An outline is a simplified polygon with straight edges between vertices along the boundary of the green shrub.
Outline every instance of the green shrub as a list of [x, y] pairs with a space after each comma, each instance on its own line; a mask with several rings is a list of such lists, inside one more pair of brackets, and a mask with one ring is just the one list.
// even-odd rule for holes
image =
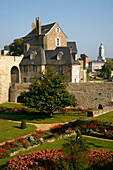
[[88, 110], [87, 113], [87, 117], [93, 117], [93, 111], [92, 110]]
[[85, 169], [87, 163], [85, 157], [88, 152], [89, 154], [89, 148], [87, 144], [83, 138], [81, 137], [80, 139], [79, 137], [77, 141], [75, 136], [71, 136], [73, 137], [68, 137], [70, 138], [66, 139], [65, 138], [66, 142], [63, 146], [64, 148], [64, 153], [66, 158], [63, 163], [63, 168], [61, 169], [70, 170], [68, 169], [73, 170], [81, 170]]
[[26, 121], [24, 120], [22, 120], [21, 125], [21, 129], [26, 129]]
[[76, 141], [77, 140], [82, 137], [81, 131], [78, 129], [76, 133], [77, 133], [76, 137]]

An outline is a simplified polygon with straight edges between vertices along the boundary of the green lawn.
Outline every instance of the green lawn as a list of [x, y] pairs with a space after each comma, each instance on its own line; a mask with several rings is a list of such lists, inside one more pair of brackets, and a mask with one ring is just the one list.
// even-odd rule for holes
[[20, 136], [24, 136], [25, 135], [33, 132], [36, 131], [36, 127], [33, 125], [27, 125], [27, 128], [26, 129], [22, 129], [20, 128], [21, 124], [19, 123], [10, 122], [6, 120], [0, 120], [0, 143], [2, 143], [2, 142], [10, 140]]
[[[54, 115], [52, 116], [54, 117], [50, 118], [46, 115], [40, 115], [37, 113], [30, 113], [32, 114], [28, 113], [30, 114], [23, 113], [19, 114], [21, 113], [17, 114], [19, 113], [9, 113], [3, 112], [5, 113], [0, 112], [0, 118], [12, 120], [18, 121], [22, 121], [23, 119], [27, 121], [25, 122], [30, 122], [39, 124], [44, 123], [55, 123], [66, 122], [71, 121], [77, 119], [86, 118], [86, 116], [76, 116], [60, 115], [58, 114]], [[22, 104], [12, 103], [3, 103], [5, 104], [0, 104], [0, 106], [4, 106], [11, 107], [19, 106], [19, 107], [23, 106]]]
[[66, 122], [71, 121], [77, 119], [85, 118], [87, 116], [75, 116], [59, 115], [53, 115], [53, 118], [49, 118], [49, 117], [43, 115], [43, 116], [38, 115], [38, 113], [33, 113], [29, 114], [23, 113], [24, 114], [11, 113], [7, 113], [3, 112], [5, 113], [0, 112], [0, 118], [12, 120], [18, 121], [22, 121], [23, 119], [27, 121], [25, 122], [30, 122], [39, 124], [42, 123], [53, 123]]
[[17, 106], [22, 107], [24, 107], [24, 105], [17, 103], [2, 103], [4, 104], [0, 104], [0, 106], [5, 106], [10, 108], [13, 107], [19, 107]]
[[111, 121], [109, 122], [113, 121], [113, 111], [109, 112], [108, 112], [102, 115], [95, 117], [93, 118], [96, 119], [97, 119], [103, 122], [107, 121]]
[[[46, 149], [50, 149], [48, 150], [54, 149], [58, 149], [63, 148], [63, 144], [66, 142], [65, 139], [59, 139], [61, 140], [57, 140], [54, 142], [50, 143], [46, 143], [42, 145], [38, 146], [40, 147], [33, 148], [29, 150], [25, 150], [21, 152], [23, 153], [18, 153], [17, 155], [3, 159], [0, 160], [0, 169], [2, 169], [6, 163], [10, 160], [14, 158], [18, 155], [22, 154], [31, 153], [35, 151]], [[90, 148], [93, 149], [99, 150], [102, 149], [106, 150], [113, 151], [113, 142], [111, 141], [107, 141], [99, 139], [90, 138], [88, 137], [84, 137]]]

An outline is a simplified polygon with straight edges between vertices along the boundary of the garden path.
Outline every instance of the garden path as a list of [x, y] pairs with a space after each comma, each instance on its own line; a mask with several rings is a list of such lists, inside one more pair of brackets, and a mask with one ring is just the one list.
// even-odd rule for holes
[[[60, 124], [65, 124], [67, 122], [63, 123], [61, 122], [61, 123], [52, 123], [52, 124], [36, 124], [36, 123], [29, 123], [28, 121], [26, 124], [30, 124], [33, 125], [37, 127], [37, 130], [42, 130], [43, 131], [49, 130], [51, 128], [55, 126]], [[7, 119], [0, 119], [0, 120], [6, 120], [11, 122], [21, 123], [21, 121], [7, 120]], [[2, 145], [5, 144], [6, 141], [1, 143], [0, 143], [0, 145]], [[21, 137], [26, 137], [26, 136], [29, 136], [30, 134], [28, 134], [24, 136], [21, 136]], [[13, 141], [14, 139], [7, 141], [7, 142], [10, 142]], [[67, 123], [68, 123], [68, 122]]]
[[[63, 122], [57, 123], [47, 124], [43, 124], [29, 123], [27, 121], [27, 124], [31, 124], [36, 126], [38, 131], [39, 130], [41, 130], [39, 129], [44, 130], [42, 131], [48, 130], [53, 127], [60, 124], [65, 124], [69, 122], [67, 122], [61, 123]], [[82, 135], [82, 136], [92, 138], [98, 139], [102, 140], [111, 141], [113, 142], [113, 140], [108, 139], [100, 138], [95, 137], [86, 135]], [[7, 121], [21, 123], [21, 121], [19, 121], [7, 120]], [[25, 137], [30, 135], [31, 134], [26, 134], [28, 135], [22, 136], [20, 137]], [[5, 144], [6, 140], [5, 142], [1, 143], [0, 144], [1, 145]], [[12, 140], [6, 142], [10, 142], [14, 140], [13, 138]], [[75, 121], [74, 119], [73, 121]], [[5, 118], [5, 120], [6, 120], [6, 119]]]

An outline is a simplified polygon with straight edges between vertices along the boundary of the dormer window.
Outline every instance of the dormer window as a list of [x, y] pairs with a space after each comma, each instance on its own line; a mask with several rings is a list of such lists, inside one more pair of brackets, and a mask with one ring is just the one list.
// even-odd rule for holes
[[60, 33], [58, 32], [60, 32], [60, 28], [57, 27], [56, 30], [56, 32]]
[[56, 38], [56, 46], [60, 46], [60, 39], [58, 38]]
[[30, 55], [30, 60], [34, 60], [36, 55], [37, 55], [37, 52], [36, 51], [32, 51]]
[[59, 52], [57, 55], [57, 59], [58, 61], [62, 59], [63, 55], [63, 53], [64, 52], [60, 51]]

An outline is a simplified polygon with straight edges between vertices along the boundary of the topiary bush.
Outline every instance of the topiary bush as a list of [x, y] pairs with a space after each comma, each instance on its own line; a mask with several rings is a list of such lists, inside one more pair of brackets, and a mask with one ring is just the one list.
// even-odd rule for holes
[[24, 120], [22, 120], [21, 125], [21, 129], [26, 129], [26, 121]]
[[103, 109], [103, 108], [102, 104], [99, 104], [98, 107], [98, 109]]
[[92, 110], [88, 110], [87, 113], [87, 117], [93, 117], [93, 111]]

